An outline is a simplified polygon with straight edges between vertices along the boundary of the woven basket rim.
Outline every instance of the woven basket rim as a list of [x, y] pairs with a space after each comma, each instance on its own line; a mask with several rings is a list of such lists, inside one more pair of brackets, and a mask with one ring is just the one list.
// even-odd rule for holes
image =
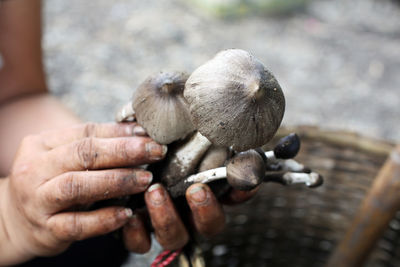
[[321, 141], [335, 146], [352, 148], [366, 153], [382, 156], [389, 154], [393, 149], [396, 144], [390, 141], [366, 136], [356, 132], [347, 130], [340, 130], [324, 129], [318, 126], [302, 125], [297, 126], [284, 126], [279, 129], [276, 135], [278, 137], [282, 137], [290, 133], [294, 132], [298, 134], [302, 140], [305, 139], [310, 140]]

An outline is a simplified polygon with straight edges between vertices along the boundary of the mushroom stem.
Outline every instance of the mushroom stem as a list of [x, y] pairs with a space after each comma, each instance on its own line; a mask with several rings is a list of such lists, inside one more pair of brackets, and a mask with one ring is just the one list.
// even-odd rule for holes
[[323, 180], [322, 176], [317, 173], [313, 172], [309, 173], [291, 172], [287, 172], [282, 175], [282, 180], [286, 182], [284, 183], [288, 185], [293, 184], [304, 184], [308, 187], [316, 187], [322, 184]]
[[[286, 185], [293, 184], [303, 183], [310, 187], [314, 186], [319, 185], [322, 176], [315, 172], [307, 173], [300, 172], [280, 171], [276, 172], [266, 171], [263, 181], [266, 182], [278, 182]], [[192, 175], [185, 179], [183, 183], [208, 183], [217, 180], [222, 179], [226, 179], [226, 167], [222, 167], [210, 170], [209, 170]]]
[[302, 164], [292, 159], [287, 159], [289, 160], [283, 160], [278, 162], [279, 169], [284, 171], [299, 172], [310, 172], [310, 170]]
[[[304, 184], [310, 188], [314, 188], [319, 186], [323, 184], [323, 178], [320, 174], [313, 172], [310, 173], [294, 172], [277, 171], [275, 172], [267, 171], [263, 179], [263, 182], [272, 182], [279, 183], [283, 185], [300, 184]], [[195, 183], [207, 183], [218, 180], [226, 179], [226, 167], [222, 167], [210, 170], [209, 170], [192, 175], [169, 188], [169, 192], [173, 198], [183, 196], [187, 188], [191, 185]]]
[[194, 171], [196, 167], [204, 155], [212, 144], [208, 139], [198, 132], [196, 132], [188, 141], [178, 148], [166, 158], [165, 164], [161, 172], [161, 180], [167, 184], [167, 186], [171, 186], [177, 183], [184, 178]]
[[268, 162], [275, 163], [279, 162], [278, 161], [278, 159], [277, 159], [273, 150], [269, 150], [271, 151], [266, 151], [265, 154], [266, 157]]
[[115, 118], [117, 122], [126, 122], [135, 121], [136, 119], [135, 113], [132, 107], [132, 103], [130, 102], [122, 106], [117, 112]]
[[296, 161], [297, 160], [289, 159], [285, 160], [276, 158], [274, 151], [270, 150], [272, 151], [267, 151], [266, 150], [265, 155], [267, 159], [267, 169], [272, 170], [280, 170], [298, 172], [309, 172], [309, 169], [302, 164]]
[[226, 179], [227, 176], [226, 167], [221, 167], [213, 169], [204, 171], [190, 176], [185, 180], [186, 182], [199, 183], [208, 183], [217, 180], [222, 179]]

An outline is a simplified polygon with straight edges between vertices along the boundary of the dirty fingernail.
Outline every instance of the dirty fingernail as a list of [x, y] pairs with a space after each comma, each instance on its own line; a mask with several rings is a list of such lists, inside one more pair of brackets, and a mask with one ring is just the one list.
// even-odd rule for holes
[[149, 153], [150, 159], [157, 160], [164, 158], [164, 157], [167, 152], [167, 146], [158, 144], [155, 142], [150, 142], [146, 144], [146, 151]]
[[191, 200], [196, 203], [200, 204], [205, 202], [207, 199], [207, 193], [203, 187], [203, 186], [198, 185], [200, 186], [193, 186], [189, 191], [189, 195]]
[[145, 171], [140, 171], [136, 173], [136, 178], [137, 183], [141, 186], [146, 187], [152, 182], [153, 178], [153, 176], [151, 172]]
[[153, 205], [159, 205], [163, 204], [166, 200], [166, 194], [160, 184], [153, 184], [153, 185], [149, 187], [148, 191], [150, 200]]
[[129, 208], [122, 208], [124, 209], [120, 209], [117, 213], [117, 217], [122, 220], [127, 219], [125, 218], [130, 218], [133, 214], [132, 210]]
[[147, 134], [145, 130], [142, 126], [136, 125], [135, 127], [134, 125], [133, 132], [132, 130], [133, 135], [138, 136], [146, 136]]

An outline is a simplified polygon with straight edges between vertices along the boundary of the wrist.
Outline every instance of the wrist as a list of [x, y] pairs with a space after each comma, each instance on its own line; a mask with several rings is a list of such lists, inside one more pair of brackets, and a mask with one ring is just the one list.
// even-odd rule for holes
[[28, 260], [34, 257], [28, 253], [24, 252], [21, 245], [16, 240], [11, 227], [12, 226], [18, 227], [18, 224], [14, 223], [14, 218], [12, 214], [9, 214], [9, 192], [8, 188], [9, 178], [0, 178], [0, 266], [17, 264]]

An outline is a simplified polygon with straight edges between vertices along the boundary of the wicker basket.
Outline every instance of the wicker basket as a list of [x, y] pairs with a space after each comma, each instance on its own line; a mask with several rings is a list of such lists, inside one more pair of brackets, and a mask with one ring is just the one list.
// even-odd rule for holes
[[[277, 138], [289, 132], [297, 132], [303, 141], [301, 151], [296, 159], [322, 174], [325, 180], [324, 185], [316, 189], [310, 189], [300, 185], [292, 186], [282, 186], [278, 184], [264, 184], [256, 197], [247, 203], [233, 207], [226, 207], [228, 222], [225, 232], [211, 240], [202, 243], [207, 266], [286, 266], [324, 266], [331, 252], [343, 236], [375, 176], [392, 148], [392, 144], [362, 137], [351, 133], [322, 131], [317, 128], [305, 127], [301, 127], [293, 129], [285, 129], [281, 131]], [[388, 228], [369, 258], [365, 266], [400, 266], [400, 213], [391, 222]]]

